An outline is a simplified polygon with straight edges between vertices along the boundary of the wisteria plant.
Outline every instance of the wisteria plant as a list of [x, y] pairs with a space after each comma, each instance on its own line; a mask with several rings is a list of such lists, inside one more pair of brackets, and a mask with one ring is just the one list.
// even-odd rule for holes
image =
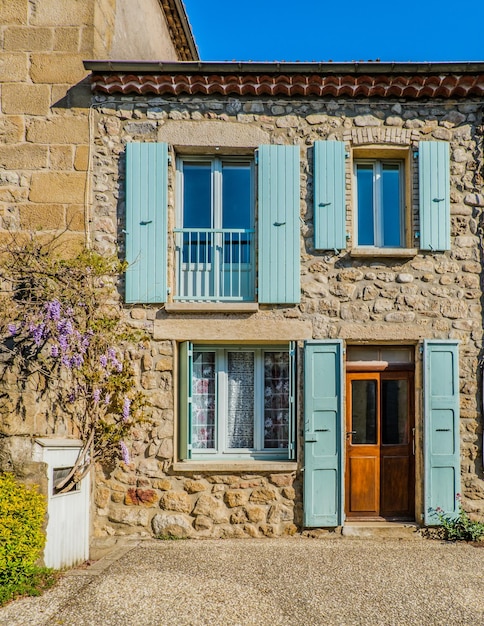
[[0, 380], [16, 379], [16, 385], [0, 384], [0, 405], [17, 419], [26, 419], [29, 408], [24, 402], [28, 394], [35, 393], [45, 408], [45, 419], [51, 422], [53, 432], [60, 423], [71, 434], [82, 439], [83, 446], [74, 469], [56, 489], [66, 490], [83, 477], [94, 462], [111, 460], [118, 455], [129, 464], [129, 451], [125, 441], [134, 425], [143, 419], [144, 397], [136, 388], [133, 370], [126, 356], [128, 349], [142, 340], [125, 323], [116, 290], [116, 280], [126, 267], [116, 258], [106, 258], [86, 249], [67, 259], [57, 255], [55, 241], [44, 242], [33, 236], [27, 241], [12, 241], [0, 253]]

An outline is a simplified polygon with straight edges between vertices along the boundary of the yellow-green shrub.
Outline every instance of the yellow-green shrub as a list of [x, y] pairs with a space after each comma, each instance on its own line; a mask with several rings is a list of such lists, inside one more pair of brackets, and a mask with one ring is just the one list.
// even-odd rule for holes
[[18, 582], [35, 569], [35, 563], [40, 556], [45, 542], [45, 535], [43, 531], [43, 523], [46, 511], [46, 505], [45, 498], [37, 492], [37, 488], [27, 486], [17, 481], [11, 473], [0, 474], [0, 585]]

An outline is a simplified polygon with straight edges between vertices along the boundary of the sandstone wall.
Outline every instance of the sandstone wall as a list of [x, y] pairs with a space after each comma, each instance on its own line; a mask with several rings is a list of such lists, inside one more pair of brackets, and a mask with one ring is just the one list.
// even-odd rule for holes
[[[262, 464], [248, 463], [235, 471], [227, 461], [224, 471], [176, 461], [176, 339], [220, 339], [227, 335], [247, 340], [265, 339], [270, 331], [280, 339], [344, 338], [347, 342], [398, 343], [415, 347], [417, 383], [417, 499], [422, 507], [422, 472], [421, 357], [417, 346], [423, 338], [459, 339], [460, 343], [462, 479], [466, 506], [476, 511], [484, 509], [484, 486], [481, 461], [480, 372], [478, 365], [482, 342], [481, 271], [480, 227], [484, 200], [482, 193], [482, 114], [480, 102], [426, 102], [301, 99], [276, 100], [223, 98], [97, 97], [92, 189], [94, 194], [92, 237], [101, 253], [123, 248], [124, 184], [124, 144], [129, 141], [167, 141], [179, 150], [254, 147], [262, 143], [298, 144], [301, 149], [301, 209], [302, 301], [298, 306], [261, 306], [253, 314], [184, 311], [144, 306], [126, 310], [132, 324], [146, 330], [151, 336], [145, 350], [131, 355], [141, 386], [152, 403], [153, 426], [139, 429], [130, 445], [132, 464], [119, 466], [112, 475], [97, 473], [96, 535], [139, 532], [213, 536], [276, 535], [294, 532], [294, 524], [301, 525], [302, 410], [298, 405], [299, 466], [292, 463], [264, 470]], [[347, 165], [347, 213], [348, 249], [340, 252], [313, 250], [312, 167], [312, 144], [319, 139], [345, 140], [349, 150], [368, 145], [417, 147], [420, 140], [437, 139], [451, 142], [451, 220], [452, 250], [441, 253], [418, 252], [409, 258], [352, 257], [352, 210], [351, 157]], [[418, 174], [412, 165], [412, 206], [415, 228], [418, 224]], [[169, 186], [170, 224], [174, 225], [174, 161], [172, 157]], [[173, 276], [173, 250], [171, 246], [169, 276]]]

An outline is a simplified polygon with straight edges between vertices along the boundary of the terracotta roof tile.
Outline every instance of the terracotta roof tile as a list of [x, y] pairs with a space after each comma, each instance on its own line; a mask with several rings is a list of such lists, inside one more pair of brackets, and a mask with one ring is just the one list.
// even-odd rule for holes
[[444, 98], [478, 96], [484, 96], [484, 75], [449, 74], [445, 75], [425, 74], [397, 75], [389, 74], [361, 75], [283, 74], [204, 74], [200, 73], [186, 74], [128, 74], [116, 72], [92, 75], [92, 90], [104, 93], [174, 95], [184, 94], [193, 95], [206, 95], [217, 94], [228, 95], [277, 96], [289, 97], [293, 96], [368, 97], [398, 97], [417, 98], [440, 97]]

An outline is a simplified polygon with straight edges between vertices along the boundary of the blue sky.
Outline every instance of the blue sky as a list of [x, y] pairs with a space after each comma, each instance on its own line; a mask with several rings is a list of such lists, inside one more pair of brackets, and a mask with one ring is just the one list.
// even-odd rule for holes
[[369, 60], [394, 61], [472, 61], [484, 60], [484, 0], [411, 0], [395, 1], [373, 0], [369, 2], [344, 0], [184, 0], [187, 12], [199, 50], [201, 59], [205, 61], [365, 61]]

